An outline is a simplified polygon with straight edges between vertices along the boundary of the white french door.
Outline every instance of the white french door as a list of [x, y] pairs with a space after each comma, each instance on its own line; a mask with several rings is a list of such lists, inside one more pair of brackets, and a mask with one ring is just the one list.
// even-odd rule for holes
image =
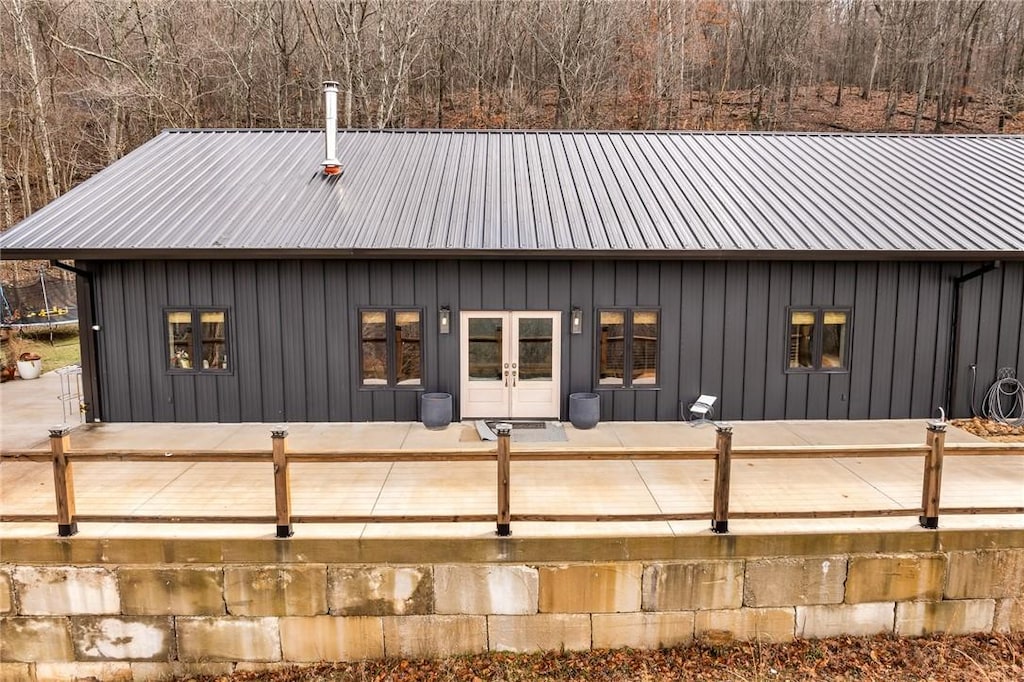
[[560, 401], [561, 312], [543, 312], [473, 311], [461, 313], [460, 328], [461, 415], [465, 418], [558, 418]]

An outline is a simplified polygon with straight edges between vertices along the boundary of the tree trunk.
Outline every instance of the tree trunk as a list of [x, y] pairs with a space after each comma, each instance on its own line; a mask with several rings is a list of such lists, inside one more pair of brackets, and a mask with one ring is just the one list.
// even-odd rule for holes
[[865, 100], [869, 100], [871, 92], [873, 91], [882, 47], [881, 33], [881, 26], [878, 34], [876, 34], [871, 67], [866, 87], [862, 91], [861, 97]]
[[929, 68], [927, 64], [921, 64], [919, 67], [919, 83], [912, 133], [920, 133], [920, 125], [925, 104], [928, 84], [928, 76]]
[[13, 225], [14, 221], [13, 213], [13, 209], [9, 186], [7, 180], [7, 174], [4, 159], [5, 154], [3, 144], [4, 136], [0, 134], [0, 208], [3, 220], [2, 228], [5, 229]]
[[27, 132], [22, 135], [17, 147], [20, 148], [19, 161], [20, 171], [16, 175], [20, 186], [21, 202], [22, 208], [21, 215], [26, 216], [30, 215], [33, 209], [32, 202], [32, 173], [30, 167], [29, 153], [28, 151], [31, 147], [31, 140], [26, 138]]
[[[985, 3], [983, 0], [978, 6], [972, 19], [973, 24], [970, 37], [967, 48], [960, 86], [959, 101], [959, 115], [962, 116], [966, 109], [966, 106], [969, 99], [969, 85], [973, 56], [981, 26], [980, 14], [981, 10]], [[954, 124], [957, 119], [957, 112], [954, 112]]]
[[445, 61], [445, 46], [443, 41], [439, 41], [438, 48], [438, 70], [436, 108], [436, 128], [443, 128], [443, 101], [446, 78]]

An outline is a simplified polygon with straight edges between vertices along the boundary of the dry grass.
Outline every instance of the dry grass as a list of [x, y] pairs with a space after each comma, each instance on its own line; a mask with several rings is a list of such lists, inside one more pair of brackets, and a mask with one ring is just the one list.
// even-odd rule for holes
[[627, 680], [673, 680], [759, 682], [790, 680], [819, 680], [881, 682], [939, 680], [951, 682], [1016, 682], [1024, 678], [1024, 632], [1011, 635], [986, 634], [973, 636], [902, 639], [890, 637], [801, 640], [783, 644], [698, 642], [690, 646], [650, 651], [624, 649], [534, 654], [493, 653], [439, 660], [382, 660], [283, 668], [261, 672], [237, 673], [229, 677], [196, 677], [197, 682], [227, 681], [294, 682], [322, 681], [335, 682], [411, 682], [415, 681], [468, 682], [499, 680], [508, 682], [590, 680], [612, 681]]
[[3, 345], [3, 354], [5, 358], [13, 353], [15, 357], [24, 352], [37, 353], [43, 359], [43, 371], [46, 372], [70, 365], [80, 363], [80, 350], [78, 328], [72, 328], [54, 331], [52, 346], [48, 330], [34, 333], [22, 332], [16, 336], [15, 342], [5, 341]]

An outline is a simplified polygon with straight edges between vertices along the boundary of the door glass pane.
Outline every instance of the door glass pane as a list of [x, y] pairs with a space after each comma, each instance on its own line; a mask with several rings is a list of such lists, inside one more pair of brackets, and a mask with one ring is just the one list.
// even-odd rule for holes
[[192, 314], [188, 311], [169, 311], [167, 315], [169, 352], [169, 368], [174, 369], [193, 369], [192, 358], [193, 339], [192, 324]]
[[501, 380], [502, 374], [502, 356], [503, 320], [499, 318], [469, 318], [468, 323], [469, 346], [468, 373], [470, 381], [490, 381]]
[[847, 312], [843, 311], [825, 311], [822, 338], [822, 350], [821, 369], [827, 369], [843, 368], [846, 355]]
[[599, 311], [599, 385], [623, 385], [625, 370], [624, 358], [625, 344], [625, 314], [621, 311]]
[[369, 385], [380, 385], [387, 384], [387, 364], [386, 315], [385, 311], [362, 311], [361, 316], [361, 365], [362, 383]]
[[421, 365], [421, 336], [420, 315], [419, 311], [396, 311], [395, 316], [395, 346], [397, 381], [398, 385], [420, 385], [422, 380]]
[[632, 385], [653, 385], [657, 383], [658, 325], [658, 313], [654, 311], [633, 311], [632, 341]]
[[202, 369], [227, 369], [226, 332], [226, 313], [222, 311], [202, 311], [200, 315], [202, 351], [203, 360]]
[[553, 341], [552, 336], [553, 320], [549, 318], [520, 318], [518, 328], [518, 358], [519, 362], [518, 373], [520, 381], [530, 381], [539, 380], [552, 381], [553, 353]]
[[788, 366], [792, 369], [809, 368], [814, 368], [813, 353], [813, 334], [815, 323], [815, 311], [791, 311], [791, 317]]

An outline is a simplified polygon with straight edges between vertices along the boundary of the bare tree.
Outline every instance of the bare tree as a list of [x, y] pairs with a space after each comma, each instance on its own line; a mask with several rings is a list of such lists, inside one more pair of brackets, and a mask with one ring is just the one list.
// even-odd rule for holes
[[1004, 17], [1004, 21], [996, 23], [998, 40], [998, 77], [993, 85], [988, 86], [999, 102], [998, 131], [1003, 133], [1007, 120], [1024, 110], [1024, 4], [1014, 2], [1008, 3], [1003, 2], [993, 9], [993, 16]]
[[55, 199], [59, 194], [55, 179], [54, 164], [49, 131], [43, 100], [43, 82], [37, 66], [36, 53], [29, 27], [29, 18], [26, 12], [25, 0], [11, 0], [7, 8], [13, 19], [20, 44], [24, 52], [24, 67], [27, 71], [29, 82], [29, 90], [34, 111], [33, 126], [37, 133], [36, 144], [43, 159], [45, 176], [45, 184], [49, 199]]
[[557, 95], [554, 119], [554, 127], [567, 127], [587, 124], [594, 109], [594, 97], [607, 86], [612, 72], [607, 57], [614, 42], [611, 13], [612, 5], [598, 3], [594, 0], [562, 0], [548, 5], [547, 32], [538, 44], [551, 60], [556, 76], [555, 86]]

